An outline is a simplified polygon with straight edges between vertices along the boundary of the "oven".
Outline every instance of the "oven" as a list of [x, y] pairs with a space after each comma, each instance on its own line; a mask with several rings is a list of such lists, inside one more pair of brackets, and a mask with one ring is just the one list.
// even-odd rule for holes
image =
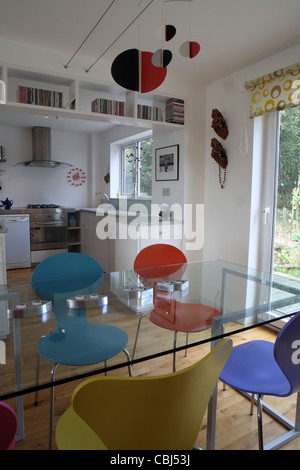
[[67, 211], [59, 206], [54, 205], [28, 205], [30, 216], [30, 238], [31, 260], [33, 264], [38, 263], [49, 256], [56, 253], [68, 251], [67, 230]]

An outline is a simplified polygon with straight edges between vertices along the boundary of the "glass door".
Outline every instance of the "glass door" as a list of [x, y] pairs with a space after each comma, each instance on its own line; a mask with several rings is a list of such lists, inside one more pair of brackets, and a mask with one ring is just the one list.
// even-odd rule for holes
[[281, 273], [290, 278], [300, 278], [300, 107], [283, 110], [279, 114], [279, 128], [277, 174], [277, 179], [276, 204], [274, 213], [273, 230], [274, 237], [273, 246], [273, 273]]

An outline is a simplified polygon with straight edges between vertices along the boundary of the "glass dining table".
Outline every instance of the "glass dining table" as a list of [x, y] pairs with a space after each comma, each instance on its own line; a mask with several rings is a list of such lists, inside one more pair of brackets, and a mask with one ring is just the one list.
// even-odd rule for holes
[[[134, 373], [134, 364], [159, 357], [175, 356], [176, 352], [209, 342], [212, 348], [224, 337], [264, 325], [284, 322], [300, 310], [300, 279], [278, 274], [271, 275], [246, 267], [219, 260], [208, 260], [184, 264], [100, 274], [97, 279], [86, 276], [64, 279], [49, 286], [49, 280], [0, 286], [0, 401], [17, 396], [18, 430], [18, 439], [25, 437], [23, 418], [23, 395], [91, 376], [130, 366]], [[126, 347], [128, 355], [120, 353], [100, 363], [84, 364], [79, 367], [61, 366], [56, 370], [55, 381], [51, 380], [51, 363], [40, 357], [38, 381], [37, 370], [38, 344], [41, 338], [48, 335], [58, 348], [73, 335], [71, 327], [78, 317], [79, 311], [89, 325], [108, 325], [116, 327], [125, 332], [128, 339]], [[208, 408], [206, 449], [214, 449], [217, 403], [217, 393], [216, 388]], [[55, 317], [53, 305], [65, 303], [65, 321]], [[82, 355], [80, 336], [87, 334], [83, 327], [77, 337], [78, 353]], [[144, 321], [148, 321], [151, 327], [143, 328]], [[173, 371], [177, 368], [173, 359]], [[188, 334], [188, 342], [184, 333]]]

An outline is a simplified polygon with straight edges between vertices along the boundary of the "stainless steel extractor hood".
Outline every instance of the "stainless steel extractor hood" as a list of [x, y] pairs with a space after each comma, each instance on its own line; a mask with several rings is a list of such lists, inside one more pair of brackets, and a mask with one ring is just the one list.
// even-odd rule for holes
[[71, 167], [72, 165], [65, 163], [51, 160], [51, 128], [45, 127], [39, 127], [37, 126], [32, 128], [32, 152], [33, 150], [32, 160], [27, 161], [18, 163], [17, 165], [20, 165], [32, 167], [44, 167], [48, 168], [63, 167]]

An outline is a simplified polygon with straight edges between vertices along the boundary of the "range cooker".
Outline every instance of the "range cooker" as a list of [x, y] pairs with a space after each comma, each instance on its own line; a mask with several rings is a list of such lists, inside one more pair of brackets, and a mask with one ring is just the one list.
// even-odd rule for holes
[[28, 204], [27, 207], [29, 209], [30, 219], [30, 240], [31, 252], [45, 250], [54, 250], [67, 249], [68, 244], [67, 239], [68, 210], [53, 204]]

